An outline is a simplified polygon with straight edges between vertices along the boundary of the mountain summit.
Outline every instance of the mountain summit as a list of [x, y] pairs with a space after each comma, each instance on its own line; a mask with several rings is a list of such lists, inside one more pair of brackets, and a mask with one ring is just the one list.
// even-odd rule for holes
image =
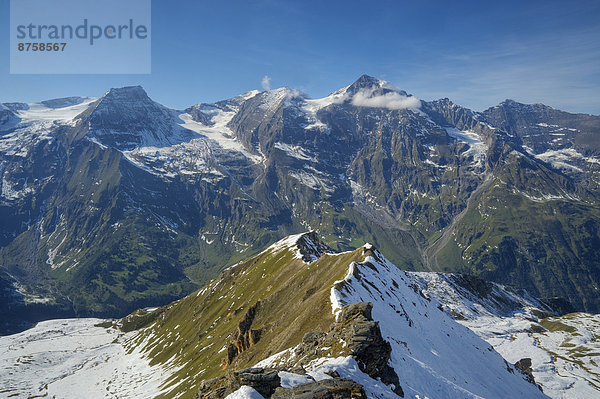
[[184, 141], [188, 141], [195, 136], [192, 132], [181, 128], [178, 124], [178, 120], [175, 112], [151, 100], [141, 86], [131, 86], [110, 90], [92, 105], [90, 109], [80, 116], [80, 123], [83, 129], [89, 129], [87, 135], [104, 145], [121, 150], [130, 150], [144, 146], [161, 147], [174, 145]]

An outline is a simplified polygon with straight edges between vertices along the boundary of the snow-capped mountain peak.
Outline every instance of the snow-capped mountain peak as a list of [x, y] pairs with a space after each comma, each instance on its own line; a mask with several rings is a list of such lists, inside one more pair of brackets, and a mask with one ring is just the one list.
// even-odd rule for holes
[[87, 136], [103, 145], [112, 147], [122, 150], [130, 150], [143, 147], [155, 147], [159, 148], [175, 145], [189, 140], [195, 136], [194, 132], [181, 128], [178, 124], [179, 120], [175, 111], [168, 108], [151, 100], [141, 86], [130, 86], [121, 88], [114, 88], [110, 90], [92, 106], [90, 112], [82, 117], [82, 125], [89, 129]]
[[119, 101], [151, 101], [146, 92], [142, 86], [136, 85], [138, 86], [127, 86], [119, 88], [112, 88], [103, 95], [102, 99], [107, 99]]

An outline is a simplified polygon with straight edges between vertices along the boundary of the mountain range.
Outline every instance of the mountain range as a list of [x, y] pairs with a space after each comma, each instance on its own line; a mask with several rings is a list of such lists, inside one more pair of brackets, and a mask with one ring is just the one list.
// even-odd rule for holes
[[36, 321], [54, 317], [121, 317], [141, 307], [164, 305], [194, 291], [229, 266], [257, 254], [282, 237], [308, 230], [316, 231], [334, 251], [348, 251], [370, 242], [402, 270], [466, 273], [523, 289], [558, 311], [599, 311], [600, 253], [600, 116], [566, 113], [541, 104], [527, 105], [508, 100], [483, 112], [471, 111], [446, 99], [424, 102], [384, 81], [366, 76], [320, 100], [290, 88], [249, 92], [227, 100], [175, 110], [154, 102], [140, 86], [111, 89], [102, 98], [72, 97], [35, 103], [5, 103], [0, 106], [0, 284], [2, 333], [20, 331]]
[[162, 307], [140, 309], [120, 320], [66, 319], [45, 321], [22, 333], [0, 337], [0, 395], [11, 397], [174, 398], [228, 399], [295, 398], [371, 399], [418, 398], [532, 398], [597, 397], [600, 385], [600, 370], [597, 363], [599, 316], [577, 312], [562, 317], [524, 291], [489, 282], [472, 275], [402, 271], [370, 243], [346, 252], [334, 251], [313, 232], [289, 236], [231, 267], [190, 295]]

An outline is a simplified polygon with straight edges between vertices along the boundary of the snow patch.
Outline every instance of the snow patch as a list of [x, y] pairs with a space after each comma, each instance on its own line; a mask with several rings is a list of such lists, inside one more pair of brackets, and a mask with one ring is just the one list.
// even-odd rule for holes
[[279, 149], [284, 152], [289, 156], [301, 160], [316, 162], [316, 159], [307, 152], [309, 151], [299, 146], [297, 146], [279, 142], [274, 144], [274, 148]]
[[40, 322], [34, 328], [15, 335], [0, 337], [0, 377], [3, 395], [29, 397], [40, 396], [68, 398], [84, 397], [89, 398], [127, 398], [156, 397], [161, 391], [161, 385], [169, 375], [162, 367], [149, 365], [149, 361], [140, 354], [136, 346], [130, 354], [126, 351], [125, 344], [135, 333], [124, 334], [114, 328], [95, 327], [96, 324], [107, 321], [99, 319], [64, 319]]
[[281, 371], [277, 373], [279, 374], [281, 387], [286, 388], [290, 388], [294, 386], [314, 381], [313, 379], [304, 375], [292, 373], [284, 371]]
[[179, 114], [179, 118], [184, 122], [179, 126], [197, 133], [209, 139], [223, 149], [238, 152], [242, 154], [255, 163], [262, 163], [262, 158], [247, 151], [241, 143], [235, 139], [232, 131], [226, 126], [235, 115], [235, 111], [230, 112], [217, 109], [214, 111], [214, 115], [211, 120], [214, 124], [211, 126], [207, 126], [192, 119], [191, 115], [185, 113]]
[[445, 128], [448, 135], [459, 141], [469, 145], [469, 149], [462, 154], [473, 157], [473, 163], [481, 169], [484, 167], [485, 157], [488, 150], [488, 146], [481, 139], [477, 133], [470, 131], [464, 131], [454, 128]]
[[244, 385], [234, 392], [228, 395], [227, 395], [225, 399], [264, 399], [264, 397], [256, 391], [256, 390], [249, 386]]
[[332, 311], [337, 314], [343, 305], [359, 302], [373, 302], [372, 318], [379, 322], [382, 335], [392, 346], [392, 354], [390, 364], [396, 372], [407, 397], [459, 397], [463, 398], [487, 397], [491, 398], [514, 397], [545, 397], [536, 387], [528, 383], [517, 373], [507, 371], [505, 360], [484, 341], [467, 328], [459, 324], [439, 309], [440, 303], [423, 292], [407, 273], [403, 272], [384, 258], [376, 249], [373, 256], [367, 256], [362, 262], [350, 264], [346, 278], [335, 283], [331, 290]]

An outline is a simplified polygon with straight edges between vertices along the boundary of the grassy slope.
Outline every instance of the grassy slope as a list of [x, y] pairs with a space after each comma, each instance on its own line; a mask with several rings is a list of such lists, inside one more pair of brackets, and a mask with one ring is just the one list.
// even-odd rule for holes
[[249, 307], [261, 301], [256, 317], [252, 325], [253, 329], [262, 328], [261, 340], [236, 358], [230, 368], [237, 369], [251, 366], [270, 355], [299, 344], [306, 331], [326, 331], [333, 321], [330, 300], [330, 287], [347, 273], [348, 265], [354, 260], [360, 260], [362, 253], [361, 249], [337, 255], [325, 255], [309, 265], [295, 258], [292, 250], [275, 251], [271, 249], [228, 270], [201, 290], [170, 305], [151, 327], [142, 331], [130, 345], [140, 345], [145, 339], [149, 340], [148, 351], [154, 363], [163, 363], [172, 358], [176, 365], [186, 365], [172, 376], [167, 385], [172, 390], [164, 397], [171, 397], [175, 392], [184, 393], [184, 397], [191, 397], [198, 387], [199, 381], [216, 377], [222, 373], [222, 362], [226, 355], [224, 348]]

